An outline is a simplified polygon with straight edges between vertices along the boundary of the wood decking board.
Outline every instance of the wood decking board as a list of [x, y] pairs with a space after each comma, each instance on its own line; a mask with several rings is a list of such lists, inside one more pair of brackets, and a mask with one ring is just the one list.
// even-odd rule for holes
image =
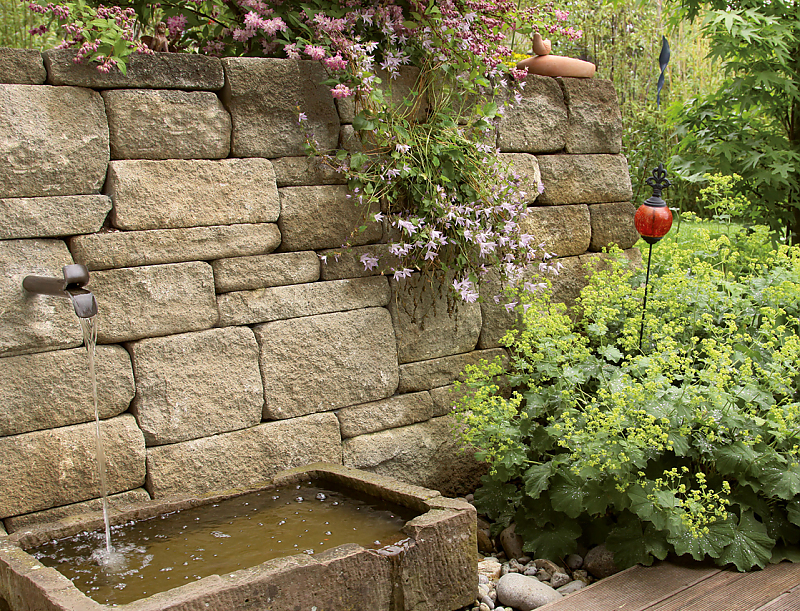
[[799, 586], [789, 592], [780, 596], [766, 605], [759, 608], [755, 611], [800, 611], [800, 586]]

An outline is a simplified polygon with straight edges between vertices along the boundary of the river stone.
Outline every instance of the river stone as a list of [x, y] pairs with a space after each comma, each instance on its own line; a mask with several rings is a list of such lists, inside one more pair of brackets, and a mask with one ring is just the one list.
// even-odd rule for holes
[[0, 167], [0, 197], [27, 197], [94, 194], [99, 192], [104, 183], [109, 156], [109, 142], [108, 127], [102, 98], [97, 92], [73, 87], [53, 87], [38, 85], [0, 85], [0, 131], [3, 135], [0, 145], [0, 156], [5, 161]]
[[334, 414], [327, 413], [262, 424], [251, 428], [175, 444], [147, 448], [147, 489], [153, 498], [181, 495], [203, 494], [235, 488], [255, 487], [282, 470], [315, 462], [341, 463], [341, 441], [338, 422]]
[[[325, 280], [373, 276], [381, 274], [390, 273], [392, 268], [399, 269], [403, 267], [399, 258], [391, 254], [389, 244], [380, 243], [354, 247], [323, 250], [319, 252], [321, 260], [321, 278]], [[371, 269], [365, 269], [365, 265], [360, 261], [363, 255], [379, 258], [377, 265]]]
[[500, 578], [497, 585], [497, 600], [504, 605], [510, 606], [521, 611], [530, 611], [549, 603], [561, 599], [562, 595], [549, 586], [534, 578], [516, 573], [508, 573]]
[[607, 548], [605, 544], [601, 544], [591, 549], [585, 556], [583, 568], [596, 578], [602, 579], [610, 576], [622, 570], [614, 563], [614, 554]]
[[41, 53], [38, 49], [20, 49], [0, 47], [0, 83], [9, 84], [21, 84], [40, 85], [45, 83], [47, 74]]
[[344, 465], [395, 478], [405, 482], [437, 490], [446, 495], [455, 496], [474, 490], [479, 484], [480, 478], [486, 471], [485, 466], [477, 463], [473, 457], [474, 451], [465, 451], [454, 437], [453, 430], [455, 423], [451, 416], [432, 419], [428, 421], [351, 438], [343, 440], [343, 457]]
[[303, 252], [271, 254], [218, 259], [212, 262], [216, 289], [218, 293], [249, 290], [271, 287], [316, 282], [320, 277], [320, 263], [316, 254], [312, 250]]
[[203, 227], [122, 232], [116, 231], [77, 236], [70, 239], [69, 244], [76, 262], [82, 263], [92, 270], [193, 261], [266, 254], [272, 251], [280, 244], [281, 236], [276, 224], [272, 223], [240, 224]]
[[[0, 403], [3, 407], [4, 416], [0, 423], [0, 436], [15, 435], [32, 431], [94, 421], [94, 409], [86, 348], [77, 348], [4, 358], [0, 358]], [[119, 346], [97, 346], [95, 364], [98, 398], [98, 410], [101, 418], [107, 419], [126, 411], [134, 394], [134, 382], [130, 358], [127, 352]]]
[[215, 159], [227, 157], [230, 151], [231, 133], [231, 118], [215, 93], [204, 91], [149, 90], [138, 89], [123, 90], [102, 91], [109, 127], [111, 158], [117, 159]]
[[115, 228], [131, 230], [158, 229], [252, 223], [272, 223], [278, 219], [280, 208], [272, 163], [264, 159], [227, 159], [218, 161], [206, 160], [124, 160], [110, 162], [105, 190], [114, 200], [112, 218]]
[[284, 419], [384, 399], [394, 394], [398, 381], [397, 361], [394, 335], [389, 314], [384, 308], [363, 309], [266, 323], [253, 328], [260, 346], [260, 361], [265, 394], [264, 419]]
[[603, 79], [564, 78], [560, 80], [569, 112], [569, 126], [567, 131], [565, 151], [571, 154], [585, 154], [598, 153], [619, 154], [622, 147], [622, 120], [616, 93], [612, 81]]
[[189, 262], [164, 265], [157, 265], [93, 272], [90, 287], [98, 302], [98, 343], [116, 343], [146, 338], [207, 329], [215, 325], [218, 317], [211, 266], [204, 262]]
[[586, 586], [586, 583], [580, 580], [573, 580], [557, 588], [557, 591], [563, 596], [574, 593], [580, 590]]
[[404, 364], [399, 367], [400, 379], [397, 393], [404, 393], [430, 389], [450, 384], [456, 380], [463, 380], [463, 371], [469, 365], [474, 365], [483, 360], [492, 361], [499, 356], [505, 361], [506, 353], [504, 349], [493, 349], [489, 350], [478, 350], [467, 353]]
[[599, 204], [588, 206], [591, 219], [591, 241], [588, 250], [595, 251], [600, 251], [604, 248], [615, 244], [622, 249], [628, 249], [634, 246], [640, 237], [633, 220], [637, 208], [630, 202], [619, 202], [615, 203]]
[[[279, 188], [281, 212], [278, 223], [283, 239], [280, 250], [285, 251], [315, 250], [329, 248], [337, 248], [348, 242], [355, 246], [379, 240], [382, 236], [382, 227], [381, 223], [365, 221], [371, 212], [364, 207], [357, 206], [348, 196], [347, 186], [307, 186]], [[366, 231], [356, 232], [357, 228], [366, 224]]]
[[136, 376], [136, 396], [131, 407], [148, 446], [180, 442], [254, 426], [260, 422], [264, 398], [258, 361], [258, 346], [251, 329], [246, 327], [230, 327], [142, 340], [128, 344]]
[[585, 205], [565, 205], [554, 207], [528, 207], [526, 218], [520, 219], [520, 228], [522, 232], [532, 235], [534, 243], [543, 245], [543, 249], [558, 256], [580, 255], [587, 251], [592, 235], [589, 207]]
[[273, 287], [248, 291], [239, 291], [221, 294], [217, 298], [220, 315], [219, 326], [225, 326], [260, 323], [379, 306], [386, 306], [389, 300], [389, 290], [387, 280], [381, 276], [376, 278], [350, 279]]
[[338, 171], [319, 157], [306, 155], [299, 157], [283, 157], [272, 160], [278, 187], [309, 186], [343, 184], [347, 182], [344, 174]]
[[538, 204], [556, 205], [560, 204], [601, 203], [631, 201], [632, 191], [627, 161], [623, 155], [613, 155], [594, 154], [590, 155], [541, 155], [537, 157], [545, 190], [538, 200]]
[[541, 174], [536, 157], [533, 155], [525, 153], [501, 153], [499, 156], [501, 160], [510, 161], [512, 170], [523, 179], [521, 187], [524, 192], [524, 196], [521, 201], [528, 205], [533, 204], [539, 195], [538, 189], [541, 182]]
[[348, 438], [407, 425], [428, 420], [432, 417], [432, 401], [428, 392], [419, 392], [391, 397], [383, 400], [349, 407], [340, 410], [336, 413], [340, 423], [342, 438]]
[[8, 356], [42, 351], [76, 347], [82, 345], [82, 333], [74, 310], [68, 299], [53, 296], [28, 294], [22, 287], [23, 279], [29, 275], [63, 278], [62, 267], [74, 263], [66, 246], [61, 240], [0, 240], [0, 288], [0, 356]]
[[[312, 132], [318, 148], [324, 151], [336, 149], [339, 133], [339, 119], [329, 87], [321, 84], [327, 75], [318, 61], [246, 57], [222, 58], [226, 79], [221, 96], [232, 117], [233, 130], [231, 154], [236, 157], [261, 157], [270, 158], [305, 155], [306, 132]], [[301, 123], [298, 119], [299, 112], [305, 113], [307, 119]]]
[[396, 335], [399, 363], [416, 362], [450, 355], [470, 352], [475, 349], [481, 329], [481, 312], [479, 303], [466, 303], [451, 294], [451, 282], [444, 282], [431, 284], [419, 274], [413, 274], [410, 278], [399, 280], [390, 279], [392, 294], [389, 305]]
[[96, 64], [77, 64], [73, 61], [77, 52], [73, 50], [61, 50], [51, 49], [43, 53], [48, 75], [48, 83], [54, 85], [73, 85], [98, 89], [132, 88], [151, 89], [207, 90], [214, 91], [220, 90], [224, 83], [224, 75], [220, 59], [200, 54], [188, 53], [165, 53], [145, 54], [133, 53], [127, 59], [127, 74], [115, 69], [105, 75], [96, 69]]
[[[0, 438], [0, 453], [3, 457], [4, 467], [0, 472], [0, 518], [8, 517], [100, 497], [100, 486], [96, 468], [95, 424], [93, 422]], [[145, 480], [145, 452], [144, 439], [133, 417], [128, 413], [101, 422], [101, 432], [106, 457], [108, 490], [113, 493], [140, 487]]]
[[0, 239], [51, 237], [92, 233], [100, 230], [112, 205], [111, 199], [103, 195], [85, 195], [81, 196], [65, 196], [0, 199]]
[[537, 153], [556, 152], [564, 148], [568, 126], [568, 115], [562, 91], [556, 79], [530, 74], [526, 79], [521, 102], [513, 104], [499, 121], [498, 130], [498, 147], [503, 152]]

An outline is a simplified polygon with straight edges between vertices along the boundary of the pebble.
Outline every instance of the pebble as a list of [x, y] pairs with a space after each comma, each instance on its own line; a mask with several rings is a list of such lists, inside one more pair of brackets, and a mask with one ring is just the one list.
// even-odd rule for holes
[[546, 559], [534, 559], [534, 564], [537, 568], [546, 570], [550, 575], [552, 575], [558, 572], [564, 572], [563, 568], [551, 561]]
[[577, 591], [585, 587], [586, 583], [582, 581], [578, 580], [574, 580], [565, 585], [558, 588], [557, 591], [563, 595], [567, 595]]
[[613, 558], [613, 553], [606, 548], [605, 544], [601, 544], [591, 549], [586, 555], [584, 559], [584, 568], [592, 575], [597, 578], [604, 578], [621, 571], [614, 563]]
[[539, 569], [535, 575], [536, 578], [540, 581], [548, 581], [551, 579], [551, 575], [547, 570], [543, 569]]
[[485, 603], [481, 603], [479, 607], [479, 611], [491, 611], [491, 610]]
[[508, 564], [510, 572], [515, 572], [520, 573], [525, 570], [525, 566], [521, 564], [517, 559], [511, 559]]
[[553, 588], [557, 589], [571, 582], [572, 580], [570, 576], [565, 573], [561, 572], [556, 572], [551, 576], [550, 583]]
[[528, 566], [527, 565], [524, 571], [523, 574], [527, 576], [535, 576], [537, 573], [539, 569], [532, 565]]
[[523, 556], [523, 540], [515, 531], [515, 525], [513, 524], [501, 531], [499, 539], [502, 548], [509, 559], [515, 559]]
[[493, 600], [490, 599], [488, 595], [485, 595], [480, 598], [481, 606], [486, 605], [490, 611], [492, 611], [495, 609], [495, 605]]
[[538, 581], [537, 579], [514, 573], [510, 573], [500, 578], [497, 587], [497, 594], [498, 600], [501, 604], [513, 607], [521, 611], [530, 611], [546, 604], [562, 598], [561, 594], [549, 586]]
[[583, 559], [580, 555], [576, 554], [571, 554], [566, 557], [565, 562], [568, 568], [573, 571], [582, 568], [583, 564]]

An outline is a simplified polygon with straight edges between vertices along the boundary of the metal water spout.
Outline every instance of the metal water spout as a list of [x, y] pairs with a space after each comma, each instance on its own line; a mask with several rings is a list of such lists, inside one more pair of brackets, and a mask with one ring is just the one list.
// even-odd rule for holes
[[26, 276], [23, 280], [23, 288], [30, 293], [50, 295], [69, 298], [72, 302], [75, 311], [78, 317], [86, 319], [95, 316], [98, 310], [96, 299], [91, 292], [83, 288], [89, 281], [88, 269], [83, 264], [71, 264], [63, 267], [63, 279], [58, 278], [35, 276]]

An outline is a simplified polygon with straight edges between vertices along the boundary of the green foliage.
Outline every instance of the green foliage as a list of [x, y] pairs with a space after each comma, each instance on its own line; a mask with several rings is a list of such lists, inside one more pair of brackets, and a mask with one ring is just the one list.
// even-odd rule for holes
[[48, 24], [48, 19], [31, 12], [28, 8], [28, 2], [23, 0], [0, 0], [0, 46], [12, 48], [48, 48], [54, 45], [54, 38], [50, 36], [38, 36], [39, 28]]
[[[513, 520], [525, 541], [525, 551], [557, 559], [570, 552], [579, 536], [586, 545], [605, 540], [620, 565], [648, 564], [672, 551], [746, 570], [786, 556], [785, 547], [800, 539], [800, 392], [800, 248], [772, 247], [766, 227], [753, 231], [715, 237], [700, 229], [696, 249], [666, 241], [660, 245], [650, 281], [647, 312], [642, 320], [643, 274], [623, 258], [609, 257], [604, 264], [592, 263], [594, 271], [573, 315], [543, 292], [525, 304], [524, 325], [505, 336], [510, 355], [506, 368], [498, 360], [467, 368], [464, 386], [469, 390], [456, 406], [464, 441], [474, 446], [492, 467], [476, 500], [479, 510], [500, 502], [494, 495], [502, 494], [502, 509], [489, 512], [502, 526]], [[501, 394], [496, 379], [505, 375], [515, 389], [509, 398]]]

